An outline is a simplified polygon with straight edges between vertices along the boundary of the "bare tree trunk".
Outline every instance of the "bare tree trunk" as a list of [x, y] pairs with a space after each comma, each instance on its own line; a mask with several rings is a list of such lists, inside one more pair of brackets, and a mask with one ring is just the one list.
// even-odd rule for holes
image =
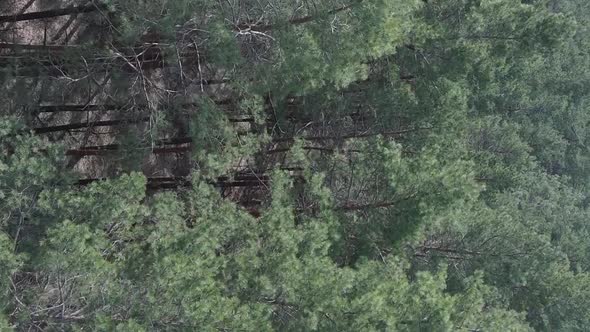
[[94, 127], [114, 126], [129, 123], [138, 123], [145, 122], [149, 121], [150, 117], [143, 117], [145, 118], [130, 120], [110, 120], [89, 122], [79, 123], [73, 123], [65, 125], [36, 128], [32, 131], [37, 134], [48, 133], [70, 130], [85, 128]]
[[9, 43], [5, 43], [1, 42], [0, 45], [0, 49], [21, 50], [25, 50], [38, 52], [55, 51], [61, 52], [70, 49], [78, 49], [78, 46], [62, 45], [45, 45], [27, 44]]
[[[431, 127], [425, 127], [423, 128], [413, 128], [404, 130], [387, 132], [379, 132], [358, 134], [354, 134], [338, 136], [303, 136], [299, 138], [308, 141], [320, 141], [337, 140], [357, 138], [363, 138], [380, 135], [387, 136], [394, 136], [417, 131], [434, 129]], [[156, 145], [177, 145], [194, 142], [191, 137], [176, 137], [156, 141]], [[38, 130], [47, 130], [54, 131], [50, 128], [60, 128], [75, 129], [87, 127], [92, 127], [91, 123], [82, 123], [80, 124], [73, 124], [53, 127], [39, 128]], [[271, 141], [274, 143], [291, 142], [297, 138], [292, 137], [287, 138], [276, 138]], [[307, 147], [308, 150], [316, 150], [331, 151], [335, 148], [325, 147]], [[110, 146], [105, 146], [89, 147], [89, 149], [116, 149], [114, 144]], [[113, 124], [108, 124], [110, 121], [98, 121], [93, 123], [106, 123], [103, 125], [116, 125], [126, 121], [120, 120], [111, 120], [118, 122]], [[288, 151], [280, 148], [268, 151], [270, 154]], [[55, 131], [66, 130], [65, 129], [54, 130]]]
[[[132, 105], [118, 104], [87, 104], [89, 105], [81, 104], [65, 104], [63, 105], [44, 105], [38, 107], [38, 112], [44, 112], [48, 113], [59, 112], [83, 112], [106, 111], [121, 111], [128, 110], [134, 107], [147, 109], [149, 105], [145, 104], [136, 104]], [[234, 100], [230, 99], [223, 99], [214, 101], [215, 104], [220, 105], [230, 105], [234, 103]], [[195, 103], [186, 103], [181, 105], [182, 108], [196, 107], [199, 105]]]
[[[430, 130], [434, 127], [420, 127], [418, 128], [411, 128], [403, 130], [395, 131], [373, 132], [363, 133], [359, 133], [337, 136], [339, 135], [313, 136], [304, 136], [298, 138], [300, 139], [308, 141], [317, 141], [340, 140], [344, 140], [358, 138], [364, 138], [376, 136], [380, 135], [392, 137], [398, 136], [403, 134], [425, 130]], [[294, 141], [297, 137], [284, 137], [282, 138], [276, 138], [272, 141], [276, 143], [283, 142], [289, 142]]]
[[[277, 26], [273, 24], [256, 25], [252, 25], [247, 23], [242, 23], [235, 26], [235, 29], [239, 31], [244, 30], [248, 30], [260, 32], [263, 32], [271, 30]], [[290, 19], [288, 23], [292, 25], [298, 25], [310, 22], [318, 18], [318, 16], [311, 15], [302, 17]], [[354, 2], [347, 5], [342, 6], [329, 11], [325, 14], [331, 15], [350, 9], [354, 6], [362, 2], [364, 0], [358, 0]]]
[[363, 204], [351, 203], [347, 203], [343, 205], [337, 207], [336, 210], [345, 211], [359, 211], [373, 209], [384, 208], [388, 208], [393, 206], [398, 202], [385, 201], [387, 202], [382, 202]]
[[93, 12], [100, 9], [106, 9], [106, 5], [102, 4], [87, 4], [89, 5], [77, 6], [72, 6], [64, 8], [44, 11], [26, 13], [20, 14], [10, 15], [6, 15], [0, 16], [0, 23], [10, 22], [14, 22], [32, 20], [43, 19], [76, 14]]
[[[76, 157], [94, 156], [107, 155], [119, 150], [120, 146], [116, 144], [111, 145], [99, 146], [98, 147], [88, 148], [73, 149], [66, 151], [66, 156], [78, 156]], [[149, 150], [150, 153], [155, 154], [164, 154], [181, 153], [185, 153], [191, 150], [191, 147], [187, 146], [177, 146], [175, 147], [157, 147]]]
[[[215, 181], [209, 183], [215, 187], [222, 188], [247, 187], [258, 187], [266, 185], [269, 180], [268, 176], [262, 175], [255, 175], [237, 176], [231, 180], [229, 177], [220, 177]], [[190, 187], [191, 183], [187, 178], [181, 177], [148, 177], [147, 180], [146, 189], [150, 190], [173, 189], [184, 187]], [[89, 178], [76, 181], [79, 186], [85, 186], [95, 182], [109, 180], [106, 178]]]

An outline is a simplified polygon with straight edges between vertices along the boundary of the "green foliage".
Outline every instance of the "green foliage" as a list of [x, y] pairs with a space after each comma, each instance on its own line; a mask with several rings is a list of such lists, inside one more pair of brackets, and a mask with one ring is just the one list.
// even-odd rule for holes
[[14, 119], [2, 117], [0, 121], [0, 220], [0, 226], [7, 227], [14, 224], [33, 213], [35, 198], [41, 190], [48, 186], [57, 186], [64, 180], [64, 176], [59, 167], [62, 161], [61, 152], [58, 146], [47, 144], [27, 132], [25, 128]]
[[[23, 258], [13, 252], [15, 244], [7, 235], [0, 231], [0, 266], [2, 266], [2, 271], [0, 274], [0, 309], [5, 308], [9, 302], [10, 294], [9, 295], [10, 284], [10, 280], [12, 273], [16, 272], [21, 265]], [[0, 315], [0, 326], [2, 326], [2, 319]]]
[[537, 166], [534, 159], [531, 155], [531, 147], [523, 141], [519, 134], [520, 129], [518, 125], [504, 120], [498, 117], [490, 116], [492, 117], [484, 117], [475, 122], [471, 126], [469, 136], [469, 143], [471, 147], [474, 159], [478, 166], [478, 177], [485, 182], [490, 191], [500, 190], [512, 186], [516, 182], [521, 174], [530, 170], [536, 169]]
[[[7, 56], [2, 81], [12, 108], [0, 120], [0, 330], [129, 331], [249, 330], [276, 331], [585, 331], [590, 325], [590, 253], [589, 198], [590, 178], [588, 4], [583, 0], [527, 1], [508, 0], [260, 2], [186, 0], [114, 1], [107, 1], [103, 19], [113, 33], [100, 41], [108, 48], [103, 54], [92, 48], [70, 51], [63, 63], [51, 63], [65, 75], [74, 58], [82, 55], [88, 81], [95, 79], [92, 70], [107, 69], [114, 82], [101, 86], [100, 98], [132, 100], [136, 112], [150, 112], [151, 124], [131, 123], [112, 136], [119, 151], [103, 159], [118, 161], [108, 180], [73, 185], [58, 139], [72, 149], [76, 135], [43, 135], [20, 122], [16, 109], [37, 107], [38, 96], [28, 91], [33, 82], [10, 74], [25, 57]], [[163, 191], [156, 184], [160, 175], [139, 161], [151, 154], [143, 134], [148, 130], [151, 144], [163, 144], [190, 136], [191, 151], [178, 189]], [[35, 126], [63, 115], [30, 114], [21, 117]], [[153, 55], [162, 61], [155, 70], [135, 66]]]
[[[233, 166], [233, 162], [241, 156], [246, 156], [252, 154], [257, 151], [257, 147], [264, 142], [264, 135], [258, 135], [254, 133], [248, 133], [244, 135], [235, 134], [235, 128], [231, 126], [227, 115], [217, 109], [217, 106], [210, 100], [199, 100], [199, 113], [190, 121], [190, 133], [193, 140], [194, 157], [198, 164], [198, 168], [202, 173], [212, 177], [224, 174]], [[250, 112], [256, 118], [258, 109], [255, 102], [250, 100], [251, 106], [247, 100], [243, 106], [244, 110]]]

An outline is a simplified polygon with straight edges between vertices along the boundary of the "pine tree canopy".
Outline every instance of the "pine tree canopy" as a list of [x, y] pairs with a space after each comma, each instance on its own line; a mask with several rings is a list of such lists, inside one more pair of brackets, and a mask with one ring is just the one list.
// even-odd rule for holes
[[284, 0], [258, 1], [236, 0], [5, 0], [0, 5], [0, 331], [590, 331], [590, 3], [584, 0]]

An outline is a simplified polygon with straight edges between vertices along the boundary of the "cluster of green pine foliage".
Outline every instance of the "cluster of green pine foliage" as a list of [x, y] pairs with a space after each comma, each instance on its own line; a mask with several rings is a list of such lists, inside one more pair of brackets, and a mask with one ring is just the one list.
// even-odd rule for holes
[[[61, 12], [46, 11], [38, 16], [74, 14], [86, 24], [93, 37], [81, 37], [77, 45], [34, 46], [4, 43], [0, 60], [0, 331], [588, 331], [590, 327], [590, 3], [585, 0], [224, 0], [95, 0]], [[185, 155], [188, 168], [163, 180], [143, 171], [143, 159], [169, 152]], [[40, 116], [68, 114], [116, 114], [84, 124], [69, 122], [42, 125]], [[83, 173], [100, 157], [109, 158], [109, 174], [91, 178]], [[111, 127], [109, 144], [86, 144], [96, 126]], [[82, 93], [96, 88], [79, 109], [63, 96]], [[0, 17], [0, 25], [38, 18], [8, 14]]]

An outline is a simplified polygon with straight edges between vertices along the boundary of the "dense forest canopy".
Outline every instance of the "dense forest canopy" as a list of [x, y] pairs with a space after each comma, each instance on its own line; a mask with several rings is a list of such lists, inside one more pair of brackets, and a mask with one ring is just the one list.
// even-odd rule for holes
[[0, 8], [0, 331], [587, 331], [590, 326], [590, 6], [587, 0], [226, 0], [102, 0], [76, 1], [6, 0]]

